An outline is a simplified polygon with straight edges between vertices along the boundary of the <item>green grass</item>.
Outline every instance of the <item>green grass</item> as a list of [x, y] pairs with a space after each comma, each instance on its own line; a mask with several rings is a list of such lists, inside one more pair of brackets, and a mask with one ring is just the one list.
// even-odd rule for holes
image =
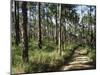
[[96, 63], [96, 50], [95, 49], [91, 49], [93, 50], [89, 51], [88, 56], [90, 57], [91, 61], [91, 63], [95, 65]]
[[[29, 46], [29, 60], [28, 64], [24, 64], [22, 60], [22, 53], [21, 44], [20, 46], [16, 46], [14, 43], [12, 46], [12, 72], [13, 74], [18, 73], [25, 73], [40, 72], [55, 71], [57, 71], [59, 67], [59, 66], [63, 65], [66, 60], [67, 62], [67, 60], [71, 55], [73, 51], [73, 47], [74, 48], [78, 45], [73, 43], [67, 44], [65, 46], [65, 50], [62, 51], [62, 55], [60, 55], [58, 50], [57, 49], [58, 45], [57, 47], [56, 44], [52, 41], [44, 41], [42, 48], [43, 49], [39, 49], [38, 46], [38, 45], [37, 41], [31, 40], [30, 39]], [[93, 57], [90, 53], [89, 55], [92, 59], [94, 56], [93, 54]]]
[[26, 64], [24, 65], [23, 66], [24, 62], [23, 64], [22, 59], [20, 53], [18, 54], [17, 52], [22, 49], [19, 49], [17, 46], [16, 48], [13, 52], [13, 60], [12, 58], [13, 62], [13, 70], [12, 68], [13, 73], [22, 73], [26, 72], [24, 73], [29, 72], [38, 72], [51, 71], [55, 69], [57, 68], [55, 67], [61, 66], [59, 65], [63, 64], [64, 60], [64, 56], [68, 56], [66, 53], [62, 56], [60, 56], [58, 52], [56, 51], [58, 50], [56, 50], [49, 52], [51, 51], [41, 50], [36, 50], [38, 49], [33, 50], [29, 50], [29, 62], [27, 66]]

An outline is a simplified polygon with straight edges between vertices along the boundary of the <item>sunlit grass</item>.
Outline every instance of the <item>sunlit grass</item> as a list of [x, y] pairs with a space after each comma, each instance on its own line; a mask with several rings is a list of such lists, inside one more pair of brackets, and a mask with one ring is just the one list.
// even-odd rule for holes
[[[20, 46], [16, 46], [15, 43], [12, 47], [12, 72], [13, 74], [18, 73], [24, 73], [41, 72], [52, 71], [56, 71], [56, 69], [63, 64], [64, 64], [65, 60], [66, 62], [67, 60], [71, 55], [74, 49], [74, 48], [78, 45], [74, 43], [66, 44], [65, 45], [65, 50], [62, 50], [62, 55], [60, 55], [58, 50], [60, 50], [56, 48], [59, 46], [54, 45], [56, 44], [52, 42], [54, 41], [49, 42], [45, 42], [43, 45], [42, 49], [39, 49], [37, 43], [37, 41], [35, 41], [31, 40], [29, 43], [29, 60], [28, 64], [24, 64], [22, 60], [22, 50]], [[84, 47], [86, 48], [81, 48], [87, 50], [89, 51], [89, 52], [90, 53], [87, 53], [90, 58], [94, 60], [92, 61], [95, 61], [95, 56], [94, 58], [95, 54], [94, 56], [95, 53], [91, 51], [90, 52], [89, 50], [89, 47]]]

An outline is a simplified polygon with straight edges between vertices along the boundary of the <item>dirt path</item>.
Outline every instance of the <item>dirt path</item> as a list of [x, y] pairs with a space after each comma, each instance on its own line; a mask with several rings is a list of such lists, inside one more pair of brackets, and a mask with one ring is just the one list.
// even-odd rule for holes
[[86, 50], [82, 50], [79, 48], [77, 50], [76, 48], [74, 55], [73, 53], [72, 59], [69, 61], [70, 62], [66, 64], [59, 69], [62, 70], [77, 70], [90, 69], [94, 68], [94, 66], [92, 65], [87, 64], [91, 61], [90, 60], [89, 58], [86, 54]]

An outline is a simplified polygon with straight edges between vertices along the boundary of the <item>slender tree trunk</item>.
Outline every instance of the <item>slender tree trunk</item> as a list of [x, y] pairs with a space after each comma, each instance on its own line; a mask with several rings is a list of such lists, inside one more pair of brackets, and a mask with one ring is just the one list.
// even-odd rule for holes
[[57, 17], [57, 13], [58, 9], [57, 11], [58, 5], [57, 3], [56, 14], [56, 45], [58, 45], [58, 28]]
[[47, 37], [49, 41], [49, 25], [48, 14], [47, 15]]
[[91, 37], [90, 40], [91, 48], [92, 46], [92, 23], [91, 18], [92, 20], [91, 11], [92, 10], [90, 5], [90, 33], [91, 31], [90, 36]]
[[[28, 33], [29, 39], [28, 37], [29, 41], [30, 41], [32, 37], [32, 33], [31, 29], [32, 31], [31, 24], [31, 18], [28, 19], [29, 23], [27, 24], [29, 24], [28, 26], [29, 30], [28, 31], [29, 35]], [[28, 7], [29, 13], [29, 17], [31, 17], [31, 6]], [[29, 3], [30, 5], [32, 4], [30, 3]]]
[[27, 2], [23, 2], [22, 5], [22, 13], [23, 19], [22, 28], [22, 32], [21, 30], [22, 34], [22, 45], [23, 51], [22, 58], [24, 63], [27, 63], [29, 59], [28, 58], [28, 41], [27, 28]]
[[15, 1], [15, 28], [16, 38], [15, 36], [16, 40], [16, 44], [17, 46], [20, 42], [20, 35], [19, 31], [20, 33], [19, 24], [19, 2], [17, 1]]
[[94, 24], [94, 48], [96, 48], [96, 6], [95, 8], [95, 14], [94, 18], [95, 16], [94, 21], [95, 21]]
[[61, 35], [61, 39], [62, 51], [64, 50], [64, 26], [62, 26], [61, 33], [62, 31]]
[[[84, 27], [83, 20], [81, 21], [82, 27], [82, 34], [81, 32], [82, 36], [82, 47], [84, 43]], [[83, 18], [83, 10], [81, 5], [81, 14]]]
[[92, 24], [91, 17], [92, 19], [91, 13], [91, 9], [92, 11], [91, 6], [89, 6], [90, 10], [90, 14], [89, 12], [90, 16], [90, 26], [89, 24], [90, 32], [90, 41], [89, 42], [91, 43], [89, 43], [92, 49]]
[[59, 50], [61, 56], [61, 3], [59, 6]]
[[64, 28], [64, 49], [65, 51], [66, 41], [66, 28]]
[[88, 28], [88, 32], [87, 39], [88, 46], [90, 43], [90, 10], [88, 10], [88, 12], [89, 18], [87, 19], [89, 19], [88, 23], [88, 27], [87, 25]]
[[[11, 29], [12, 29], [14, 28], [15, 24], [15, 9], [13, 13], [13, 11], [11, 11], [11, 21], [12, 25], [11, 23]], [[15, 37], [14, 33], [16, 32], [13, 30], [12, 30], [11, 34], [12, 39], [16, 39], [13, 37]], [[16, 2], [12, 0], [11, 3], [12, 4], [11, 6], [12, 10], [15, 6], [15, 3], [13, 2]], [[14, 7], [13, 5], [14, 3]], [[12, 43], [13, 45], [13, 42]]]
[[38, 5], [38, 17], [39, 29], [39, 35], [38, 39], [39, 37], [38, 41], [38, 45], [41, 50], [42, 47], [42, 39], [41, 35], [42, 37], [41, 26], [41, 17], [40, 10], [40, 6], [41, 6], [39, 2]]

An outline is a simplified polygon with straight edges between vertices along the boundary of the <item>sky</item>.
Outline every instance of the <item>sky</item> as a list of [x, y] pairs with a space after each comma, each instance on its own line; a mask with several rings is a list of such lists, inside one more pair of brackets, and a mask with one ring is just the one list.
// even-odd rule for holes
[[[83, 6], [79, 5], [80, 6], [77, 6], [76, 10], [77, 8], [77, 13], [80, 14], [80, 17], [84, 16], [83, 15], [88, 13], [89, 7], [88, 9], [87, 5], [83, 5]], [[94, 15], [95, 14], [95, 10], [93, 10], [92, 14]], [[81, 12], [82, 10], [83, 12], [84, 13]]]

